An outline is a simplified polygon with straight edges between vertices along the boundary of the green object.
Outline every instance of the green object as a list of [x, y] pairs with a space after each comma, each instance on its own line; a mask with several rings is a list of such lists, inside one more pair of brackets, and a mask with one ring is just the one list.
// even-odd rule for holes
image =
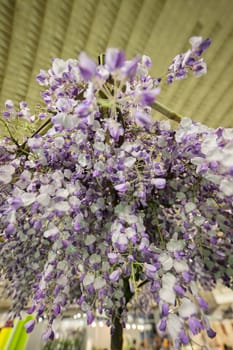
[[25, 319], [17, 321], [14, 327], [10, 337], [4, 349], [0, 349], [3, 350], [24, 350], [25, 348], [28, 337], [28, 335], [24, 327], [25, 323], [34, 318], [30, 315], [25, 318]]

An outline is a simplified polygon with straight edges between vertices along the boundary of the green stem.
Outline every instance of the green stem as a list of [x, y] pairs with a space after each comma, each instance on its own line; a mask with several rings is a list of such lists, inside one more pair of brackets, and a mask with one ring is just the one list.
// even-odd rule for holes
[[182, 116], [177, 113], [176, 113], [157, 101], [150, 106], [153, 108], [153, 109], [164, 115], [170, 119], [175, 121], [179, 123], [181, 121], [182, 117]]

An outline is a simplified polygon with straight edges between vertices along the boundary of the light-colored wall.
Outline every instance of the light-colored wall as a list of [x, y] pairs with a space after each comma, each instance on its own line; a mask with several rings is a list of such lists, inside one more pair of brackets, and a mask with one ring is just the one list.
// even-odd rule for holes
[[42, 348], [42, 341], [41, 336], [42, 338], [42, 332], [44, 328], [44, 324], [42, 323], [38, 323], [35, 327], [33, 331], [30, 335], [26, 346], [25, 350], [41, 350]]

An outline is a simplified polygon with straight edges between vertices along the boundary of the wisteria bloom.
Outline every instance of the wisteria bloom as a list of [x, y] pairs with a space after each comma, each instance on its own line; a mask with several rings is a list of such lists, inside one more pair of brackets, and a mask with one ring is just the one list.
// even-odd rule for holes
[[[103, 313], [107, 324], [112, 330], [113, 338], [116, 327], [125, 325], [129, 303], [144, 312], [156, 304], [160, 313], [160, 319], [157, 325], [158, 331], [167, 334], [177, 348], [188, 343], [192, 335], [204, 330], [210, 338], [216, 335], [205, 314], [209, 306], [201, 296], [197, 286], [208, 289], [214, 288], [219, 277], [226, 286], [232, 286], [232, 277], [233, 219], [232, 211], [233, 189], [233, 129], [219, 128], [215, 130], [184, 117], [174, 131], [168, 121], [157, 122], [152, 115], [152, 107], [158, 105], [161, 78], [152, 78], [148, 73], [152, 63], [149, 57], [139, 55], [128, 61], [124, 52], [116, 48], [106, 50], [105, 61], [98, 64], [83, 51], [77, 59], [64, 60], [54, 57], [50, 70], [40, 70], [37, 80], [43, 88], [42, 97], [45, 103], [39, 114], [38, 118], [32, 115], [26, 103], [20, 103], [19, 108], [10, 100], [6, 101], [3, 122], [9, 132], [0, 143], [0, 226], [1, 230], [0, 255], [1, 271], [8, 282], [7, 292], [12, 298], [11, 317], [20, 316], [22, 306], [30, 305], [28, 313], [34, 315], [34, 319], [25, 324], [26, 331], [30, 333], [41, 315], [49, 321], [43, 336], [45, 340], [54, 338], [53, 321], [64, 313], [68, 305], [75, 304], [87, 317], [87, 324], [92, 324], [97, 314]], [[197, 77], [206, 73], [206, 64], [201, 56], [210, 44], [210, 40], [195, 36], [190, 42], [192, 47], [185, 53], [176, 56], [169, 68], [168, 83], [187, 77], [191, 71]], [[21, 138], [11, 133], [16, 129], [14, 123], [22, 123], [29, 134]]]

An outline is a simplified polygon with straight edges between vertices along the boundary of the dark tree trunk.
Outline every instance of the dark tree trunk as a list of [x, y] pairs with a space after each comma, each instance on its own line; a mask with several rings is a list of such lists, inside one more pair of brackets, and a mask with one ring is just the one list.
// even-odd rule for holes
[[[114, 331], [111, 336], [111, 350], [122, 350], [123, 348], [123, 329], [122, 325], [120, 321], [121, 316], [124, 309], [122, 308], [121, 307], [118, 311], [118, 317], [115, 317], [113, 327], [113, 331]], [[130, 289], [129, 280], [130, 279], [126, 278], [123, 280], [124, 284], [124, 290], [125, 302], [124, 307], [126, 307], [126, 306], [131, 299], [133, 295], [133, 294]]]
[[123, 328], [120, 321], [118, 317], [115, 318], [114, 327], [114, 332], [111, 336], [111, 350], [122, 350], [123, 344]]

